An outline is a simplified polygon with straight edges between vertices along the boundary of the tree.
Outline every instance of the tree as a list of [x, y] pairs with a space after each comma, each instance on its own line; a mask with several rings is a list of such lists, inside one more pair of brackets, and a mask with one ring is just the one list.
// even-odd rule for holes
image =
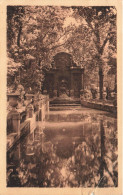
[[78, 27], [74, 28], [72, 33], [66, 41], [65, 47], [68, 48], [68, 49], [72, 55], [76, 64], [84, 67], [84, 72], [86, 76], [84, 79], [84, 82], [85, 86], [89, 86], [92, 83], [97, 85], [97, 76], [96, 68], [97, 68], [94, 60], [96, 53], [96, 48], [94, 47], [93, 40], [93, 34], [88, 28], [85, 24], [81, 23], [80, 24]]
[[[84, 19], [85, 23], [85, 24], [88, 28], [93, 34], [93, 42], [95, 46], [96, 50], [95, 61], [99, 68], [99, 81], [100, 95], [100, 99], [104, 98], [103, 97], [103, 64], [105, 64], [104, 58], [103, 57], [104, 51], [107, 46], [109, 42], [113, 42], [114, 46], [116, 47], [116, 11], [115, 7], [106, 7], [100, 6], [102, 7], [91, 6], [93, 7], [73, 7], [74, 10], [76, 10], [76, 17], [78, 17], [80, 19]], [[113, 41], [114, 39], [115, 41]]]
[[[58, 47], [64, 45], [64, 41], [62, 41], [66, 34], [70, 32], [71, 29], [63, 27], [64, 21], [66, 16], [69, 15], [68, 8], [51, 6], [41, 6], [43, 7], [35, 6], [22, 6], [24, 7], [18, 6], [8, 6], [8, 16], [7, 20], [8, 26], [8, 34], [7, 32], [8, 40], [8, 52], [13, 59], [15, 63], [19, 62], [24, 66], [21, 70], [21, 81], [23, 85], [27, 88], [31, 87], [35, 90], [35, 86], [40, 89], [43, 76], [42, 73], [42, 68], [46, 68], [50, 67], [52, 54], [56, 51]], [[33, 80], [32, 77], [33, 74]]]

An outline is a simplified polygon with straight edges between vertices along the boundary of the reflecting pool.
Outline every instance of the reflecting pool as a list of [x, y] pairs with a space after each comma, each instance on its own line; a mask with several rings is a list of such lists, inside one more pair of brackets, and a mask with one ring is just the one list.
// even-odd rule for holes
[[7, 186], [10, 187], [76, 187], [116, 187], [118, 184], [118, 162], [117, 123], [117, 119], [111, 116], [108, 113], [91, 109], [82, 108], [81, 110], [55, 111], [50, 111], [47, 115], [45, 121], [41, 122], [37, 122], [37, 127], [35, 131], [29, 134], [20, 141], [15, 147], [7, 156]]

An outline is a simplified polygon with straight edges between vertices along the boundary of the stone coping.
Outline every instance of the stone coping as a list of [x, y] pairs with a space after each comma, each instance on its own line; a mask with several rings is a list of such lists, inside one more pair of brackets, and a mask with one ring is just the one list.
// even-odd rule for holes
[[16, 92], [17, 93], [8, 93], [7, 96], [10, 97], [16, 97], [20, 96], [20, 93]]
[[34, 95], [35, 94], [30, 94], [26, 93], [25, 96], [29, 96], [33, 97]]
[[83, 106], [91, 108], [100, 110], [109, 112], [113, 114], [117, 115], [117, 106], [112, 105], [114, 104], [110, 104], [103, 102], [98, 102], [97, 100], [97, 102], [86, 100], [81, 100], [81, 105], [83, 105]]
[[73, 66], [69, 68], [72, 70], [74, 70], [79, 69], [84, 70], [84, 67], [78, 66]]

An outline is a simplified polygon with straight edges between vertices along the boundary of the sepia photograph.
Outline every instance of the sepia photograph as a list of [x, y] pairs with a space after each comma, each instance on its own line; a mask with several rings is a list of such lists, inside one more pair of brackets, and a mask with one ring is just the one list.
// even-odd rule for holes
[[121, 108], [121, 63], [120, 26], [120, 9], [117, 4], [117, 2], [100, 4], [92, 2], [88, 3], [65, 3], [65, 1], [60, 3], [41, 3], [37, 1], [34, 3], [20, 3], [15, 1], [11, 3], [6, 2], [4, 6], [0, 6], [1, 11], [0, 16], [3, 26], [0, 24], [0, 62], [4, 68], [0, 74], [0, 86], [1, 92], [0, 97], [1, 117], [0, 115], [1, 123], [6, 124], [2, 126], [0, 153], [2, 154], [0, 165], [0, 184], [1, 186], [0, 195], [10, 195], [14, 194], [23, 195], [33, 194], [52, 195], [100, 195], [104, 194], [121, 195], [121, 135]]
[[117, 124], [117, 32], [116, 20], [117, 12], [116, 7], [110, 6], [26, 6], [7, 6], [7, 131], [7, 165], [6, 169], [7, 179], [6, 183], [8, 187], [85, 187], [118, 187], [118, 147]]

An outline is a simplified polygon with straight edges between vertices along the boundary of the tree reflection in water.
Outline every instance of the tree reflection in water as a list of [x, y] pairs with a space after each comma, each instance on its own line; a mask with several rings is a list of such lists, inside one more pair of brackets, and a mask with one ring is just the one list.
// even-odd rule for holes
[[[8, 154], [8, 164], [7, 185], [11, 187], [15, 186], [26, 187], [94, 187], [98, 185], [100, 187], [113, 187], [118, 185], [118, 181], [117, 146], [117, 126], [116, 119], [100, 115], [99, 116], [91, 115], [91, 123], [83, 123], [84, 133], [82, 128], [79, 132], [75, 129], [73, 134], [69, 128], [66, 132], [55, 132], [57, 133], [52, 132], [52, 137], [49, 136], [47, 131], [44, 133], [37, 128], [34, 135], [29, 135], [21, 141], [20, 145], [12, 152]], [[21, 156], [17, 158], [17, 154], [19, 152]], [[89, 122], [90, 120], [90, 114], [89, 117]]]

